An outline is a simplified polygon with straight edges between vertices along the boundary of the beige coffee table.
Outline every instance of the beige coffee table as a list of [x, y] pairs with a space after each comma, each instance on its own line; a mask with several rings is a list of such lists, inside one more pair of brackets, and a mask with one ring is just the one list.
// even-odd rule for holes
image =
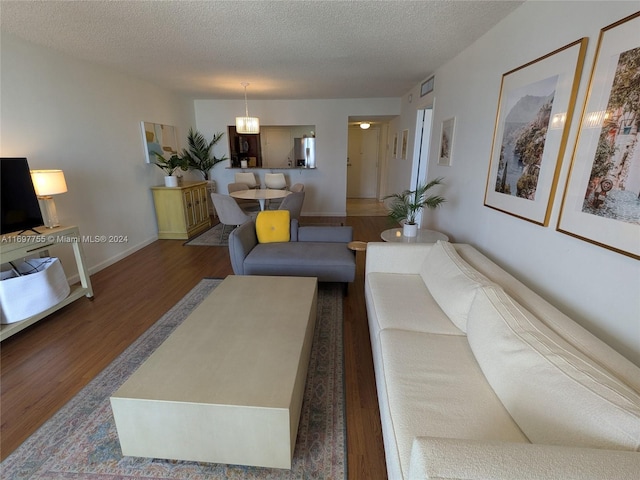
[[110, 398], [123, 455], [145, 457], [284, 468], [291, 468], [316, 317], [317, 282], [314, 278], [251, 276], [228, 276]]

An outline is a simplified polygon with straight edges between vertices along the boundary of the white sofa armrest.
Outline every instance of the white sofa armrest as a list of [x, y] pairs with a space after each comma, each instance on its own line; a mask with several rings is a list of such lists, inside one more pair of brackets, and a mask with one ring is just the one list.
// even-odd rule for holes
[[366, 263], [366, 273], [376, 272], [383, 273], [418, 274], [422, 264], [433, 244], [408, 244], [389, 242], [371, 242], [367, 244]]
[[522, 443], [496, 442], [485, 442], [470, 440], [429, 437], [418, 437], [413, 441], [408, 479], [470, 480], [477, 479], [510, 480], [603, 480], [628, 480], [636, 477], [640, 471], [640, 453], [636, 452]]

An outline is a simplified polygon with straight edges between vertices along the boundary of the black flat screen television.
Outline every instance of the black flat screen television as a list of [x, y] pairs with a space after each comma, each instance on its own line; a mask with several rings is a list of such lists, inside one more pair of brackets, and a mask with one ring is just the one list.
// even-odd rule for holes
[[16, 232], [23, 232], [29, 230], [39, 233], [34, 227], [43, 227], [43, 218], [30, 174], [27, 158], [0, 158], [0, 208], [1, 212], [0, 227], [0, 234]]

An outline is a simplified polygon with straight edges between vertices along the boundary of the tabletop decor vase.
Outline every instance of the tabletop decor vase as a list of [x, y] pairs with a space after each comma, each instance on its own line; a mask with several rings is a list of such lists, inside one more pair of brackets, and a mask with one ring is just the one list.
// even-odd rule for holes
[[177, 177], [173, 175], [169, 175], [164, 177], [165, 186], [168, 187], [177, 187], [178, 185], [178, 177]]
[[408, 237], [416, 237], [417, 235], [418, 225], [415, 223], [412, 224], [406, 223], [403, 226], [403, 236]]

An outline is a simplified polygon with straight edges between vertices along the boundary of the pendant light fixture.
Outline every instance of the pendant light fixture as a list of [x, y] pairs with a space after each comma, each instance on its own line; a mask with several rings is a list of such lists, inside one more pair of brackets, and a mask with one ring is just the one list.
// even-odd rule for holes
[[236, 129], [237, 133], [244, 134], [258, 134], [260, 130], [259, 121], [258, 117], [250, 117], [248, 113], [247, 95], [246, 90], [249, 83], [245, 82], [240, 84], [244, 87], [245, 109], [245, 117], [236, 117]]

